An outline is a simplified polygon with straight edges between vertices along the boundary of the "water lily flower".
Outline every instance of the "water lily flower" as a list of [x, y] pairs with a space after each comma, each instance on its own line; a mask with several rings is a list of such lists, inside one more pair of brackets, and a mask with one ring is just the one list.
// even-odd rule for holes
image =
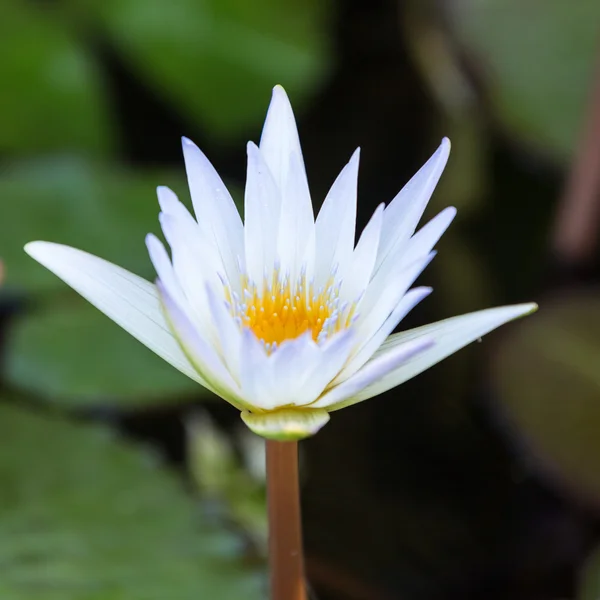
[[183, 154], [196, 219], [169, 189], [159, 186], [160, 223], [171, 252], [151, 233], [145, 241], [158, 277], [155, 284], [84, 251], [40, 240], [26, 245], [25, 250], [146, 346], [189, 377], [235, 406], [252, 432], [275, 440], [295, 440], [314, 434], [330, 419], [329, 413], [378, 395], [408, 380], [502, 324], [535, 310], [535, 304], [507, 306], [464, 315], [395, 334], [391, 333], [410, 310], [433, 290], [428, 287], [410, 287], [434, 256], [433, 248], [456, 215], [454, 207], [447, 208], [414, 233], [447, 161], [451, 143], [446, 139], [388, 206], [378, 206], [355, 246], [355, 230], [359, 152], [355, 152], [334, 182], [315, 220], [295, 119], [286, 93], [280, 86], [275, 87], [259, 145], [249, 143], [243, 221], [221, 178], [199, 148], [184, 137]]

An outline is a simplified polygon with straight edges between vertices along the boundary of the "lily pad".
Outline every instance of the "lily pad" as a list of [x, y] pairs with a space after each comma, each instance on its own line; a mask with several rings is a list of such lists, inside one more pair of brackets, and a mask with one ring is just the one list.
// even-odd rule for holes
[[40, 600], [194, 600], [200, 598], [216, 598], [220, 600], [257, 599], [264, 597], [262, 573], [244, 565], [242, 546], [236, 535], [211, 522], [185, 494], [179, 481], [135, 449], [113, 439], [102, 429], [71, 424], [2, 404], [0, 408], [0, 436], [4, 450], [0, 455], [0, 559], [3, 569], [0, 593], [5, 600], [32, 598]]
[[46, 310], [26, 316], [15, 322], [8, 339], [6, 362], [6, 376], [10, 385], [56, 403], [72, 407], [95, 405], [111, 405], [131, 407], [155, 404], [160, 402], [202, 397], [216, 397], [169, 365], [124, 331], [98, 310], [84, 301], [69, 295], [66, 300], [49, 303]]
[[600, 504], [600, 293], [596, 292], [563, 295], [542, 301], [540, 313], [514, 326], [509, 335], [504, 338], [493, 363], [493, 377], [501, 407], [518, 434], [544, 471], [565, 489], [590, 502]]
[[454, 0], [448, 4], [454, 31], [481, 73], [491, 106], [499, 122], [521, 141], [557, 159], [569, 159], [581, 128], [587, 94], [590, 89], [600, 30], [600, 3], [595, 0], [580, 0], [576, 3], [554, 0]]
[[187, 198], [183, 164], [180, 173], [141, 173], [73, 157], [62, 157], [53, 159], [18, 162], [0, 173], [0, 196], [3, 208], [0, 223], [0, 253], [6, 269], [6, 285], [37, 292], [48, 290], [64, 289], [64, 283], [25, 254], [23, 247], [25, 243], [39, 239], [75, 246], [114, 262], [143, 276], [154, 277], [144, 241], [145, 236], [149, 231], [159, 232], [158, 214], [159, 210], [155, 189], [157, 185], [171, 185], [182, 194], [182, 199]]

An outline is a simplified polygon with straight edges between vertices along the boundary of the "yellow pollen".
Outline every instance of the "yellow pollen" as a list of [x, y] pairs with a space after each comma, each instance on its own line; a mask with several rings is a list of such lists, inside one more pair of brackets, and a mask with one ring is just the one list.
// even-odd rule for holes
[[321, 341], [350, 325], [354, 316], [355, 304], [342, 303], [339, 297], [339, 287], [332, 277], [321, 289], [315, 290], [313, 285], [307, 281], [305, 276], [300, 276], [293, 286], [287, 278], [281, 279], [276, 271], [272, 277], [265, 279], [261, 287], [256, 285], [243, 276], [241, 282], [241, 296], [231, 291], [230, 286], [225, 286], [225, 296], [231, 311], [241, 328], [250, 328], [257, 337], [265, 343], [266, 348], [270, 352], [284, 341], [297, 338], [309, 330], [314, 341]]

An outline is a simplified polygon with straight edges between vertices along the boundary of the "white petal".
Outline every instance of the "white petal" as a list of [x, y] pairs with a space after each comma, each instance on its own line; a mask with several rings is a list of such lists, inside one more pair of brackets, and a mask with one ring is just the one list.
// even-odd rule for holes
[[267, 376], [271, 372], [268, 368], [268, 356], [264, 348], [258, 339], [250, 329], [243, 329], [242, 334], [242, 340], [240, 354], [240, 380], [243, 397], [247, 403], [260, 409], [270, 410], [277, 407], [276, 399], [270, 393], [271, 383]]
[[326, 408], [334, 411], [340, 403], [345, 405], [346, 398], [353, 398], [365, 388], [384, 377], [399, 366], [432, 346], [434, 342], [431, 337], [421, 337], [396, 346], [388, 352], [374, 357], [368, 362], [355, 375], [344, 382], [334, 387], [323, 395], [318, 401], [311, 405], [311, 408]]
[[172, 214], [160, 213], [159, 218], [165, 236], [171, 247], [173, 268], [180, 286], [185, 296], [189, 310], [188, 316], [192, 319], [193, 325], [201, 330], [203, 335], [210, 338], [214, 344], [216, 340], [216, 333], [213, 320], [209, 312], [206, 308], [208, 303], [206, 292], [207, 284], [214, 288], [222, 285], [218, 269], [221, 264], [214, 248], [209, 244], [198, 234], [196, 225], [192, 225], [185, 219], [179, 218]]
[[313, 341], [309, 332], [294, 340], [290, 340], [284, 343], [274, 352], [270, 358], [272, 369], [270, 377], [275, 386], [275, 394], [279, 399], [277, 405], [307, 406], [316, 400], [342, 367], [346, 361], [352, 348], [353, 332], [348, 330], [338, 334], [322, 345], [318, 345]]
[[159, 281], [157, 285], [166, 317], [180, 344], [183, 351], [195, 368], [210, 385], [210, 389], [240, 410], [249, 408], [241, 401], [238, 387], [212, 347], [196, 330], [186, 315], [170, 296], [163, 284]]
[[196, 222], [185, 205], [180, 202], [176, 194], [169, 188], [165, 186], [159, 186], [157, 189], [157, 195], [160, 207], [162, 212], [184, 220], [189, 222], [190, 226], [197, 226]]
[[341, 382], [349, 378], [361, 368], [366, 363], [404, 317], [421, 301], [431, 293], [432, 288], [426, 287], [419, 287], [411, 290], [403, 297], [387, 319], [383, 323], [379, 329], [370, 338], [366, 338], [361, 344], [356, 352], [348, 363], [336, 378], [335, 382]]
[[416, 356], [349, 399], [329, 409], [336, 410], [382, 393], [414, 377], [470, 343], [480, 338], [501, 325], [519, 317], [529, 314], [537, 309], [537, 305], [532, 303], [488, 309], [448, 319], [390, 336], [371, 359], [375, 360], [405, 343], [431, 336], [435, 341], [435, 346]]
[[276, 86], [273, 90], [272, 99], [267, 114], [260, 142], [260, 150], [280, 191], [284, 189], [289, 173], [291, 155], [295, 153], [300, 158], [301, 171], [299, 175], [300, 185], [308, 191], [308, 187], [297, 128], [291, 105], [284, 89], [280, 86]]
[[188, 181], [194, 209], [199, 226], [216, 247], [223, 263], [225, 272], [229, 280], [233, 283], [239, 278], [239, 265], [244, 266], [244, 239], [243, 224], [236, 206], [231, 196], [219, 175], [203, 153], [196, 145], [187, 138], [183, 138], [182, 143]]
[[366, 289], [371, 278], [377, 254], [383, 220], [383, 216], [384, 204], [379, 205], [364, 229], [352, 256], [348, 271], [340, 273], [342, 280], [342, 284], [340, 292], [340, 296], [351, 302], [356, 300]]
[[376, 270], [395, 248], [403, 246], [414, 232], [447, 162], [450, 150], [450, 141], [444, 137], [440, 146], [433, 155], [403, 188], [385, 210], [384, 221], [376, 266]]
[[151, 260], [159, 279], [163, 282], [169, 293], [176, 301], [179, 305], [184, 305], [186, 301], [182, 290], [173, 268], [171, 261], [163, 244], [153, 233], [146, 236], [146, 244]]
[[265, 374], [271, 382], [270, 401], [271, 405], [276, 406], [304, 405], [313, 400], [317, 396], [307, 399], [306, 395], [306, 382], [321, 362], [321, 354], [318, 346], [312, 339], [310, 330], [297, 338], [283, 342], [272, 354], [269, 358], [269, 364]]
[[[287, 178], [282, 193], [281, 215], [279, 224], [277, 256], [282, 274], [289, 275], [291, 282], [296, 281], [302, 267], [302, 263], [307, 253], [307, 243], [314, 243], [314, 219], [311, 200], [305, 184], [304, 168], [298, 155], [293, 153], [290, 158], [290, 165]], [[310, 268], [312, 272], [312, 264]]]
[[435, 251], [426, 256], [419, 258], [409, 265], [398, 263], [396, 269], [386, 281], [380, 284], [375, 282], [370, 285], [365, 296], [358, 306], [358, 317], [354, 325], [358, 340], [369, 340], [388, 318], [400, 302], [403, 296], [421, 273], [435, 256]]
[[325, 284], [331, 274], [332, 267], [338, 267], [338, 271], [346, 272], [352, 257], [354, 246], [356, 222], [357, 184], [360, 150], [357, 149], [348, 163], [338, 176], [326, 197], [320, 210], [315, 223], [316, 237], [316, 256], [317, 264], [315, 272], [315, 284], [317, 288]]
[[408, 264], [421, 256], [423, 256], [430, 252], [447, 229], [456, 215], [457, 210], [453, 207], [447, 207], [432, 219], [413, 236], [408, 243], [405, 252], [397, 258]]
[[277, 237], [275, 233], [278, 229], [281, 207], [280, 192], [266, 164], [260, 151], [253, 143], [249, 143], [247, 148], [248, 152], [248, 160], [247, 177], [245, 193], [245, 224], [244, 228], [246, 265], [247, 274], [251, 280], [258, 284], [262, 282], [264, 273], [272, 273], [275, 264]]
[[221, 355], [234, 379], [238, 382], [240, 381], [240, 364], [241, 342], [241, 333], [240, 328], [226, 308], [224, 299], [209, 287], [207, 287], [207, 295], [212, 316], [215, 322], [217, 332], [219, 336]]
[[59, 244], [39, 241], [30, 243], [25, 246], [26, 252], [72, 287], [91, 303], [142, 343], [187, 376], [210, 389], [210, 387], [185, 357], [164, 318], [156, 287], [147, 281], [115, 265], [85, 252]]
[[354, 332], [350, 329], [337, 334], [320, 347], [319, 346], [320, 354], [311, 372], [302, 387], [303, 398], [301, 404], [305, 405], [314, 402], [322, 393], [335, 377], [347, 361], [353, 346], [354, 338]]

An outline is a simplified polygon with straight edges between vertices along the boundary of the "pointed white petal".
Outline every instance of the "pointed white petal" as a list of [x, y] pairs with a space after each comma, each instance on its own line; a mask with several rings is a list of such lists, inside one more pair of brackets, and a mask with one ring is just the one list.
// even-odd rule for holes
[[281, 207], [280, 192], [266, 164], [260, 151], [253, 143], [249, 143], [247, 148], [248, 152], [248, 160], [247, 177], [245, 193], [245, 224], [244, 228], [246, 265], [247, 274], [251, 280], [258, 284], [262, 282], [264, 272], [271, 273], [275, 265], [277, 237], [275, 233], [278, 229]]
[[159, 186], [157, 189], [157, 195], [160, 207], [162, 212], [190, 222], [190, 226], [197, 226], [197, 224], [183, 203], [180, 202], [176, 194], [169, 188], [165, 186]]
[[246, 402], [255, 408], [269, 410], [276, 408], [277, 402], [271, 393], [270, 369], [268, 367], [268, 356], [263, 346], [251, 330], [245, 328], [242, 332], [242, 339], [240, 353], [240, 379], [242, 394]]
[[337, 266], [339, 271], [346, 272], [352, 257], [354, 246], [356, 222], [357, 188], [358, 171], [360, 150], [357, 149], [334, 183], [326, 197], [317, 217], [315, 225], [316, 237], [316, 253], [315, 284], [317, 288], [325, 283], [331, 275], [332, 268]]
[[450, 141], [445, 137], [441, 144], [434, 154], [403, 188], [385, 210], [384, 221], [376, 266], [377, 270], [389, 254], [399, 247], [403, 246], [414, 232], [447, 162], [450, 150]]
[[183, 351], [196, 370], [210, 386], [211, 390], [241, 410], [249, 408], [241, 401], [238, 387], [212, 347], [196, 330], [186, 315], [171, 297], [163, 284], [159, 281], [157, 285], [167, 320]]
[[435, 341], [430, 337], [422, 337], [397, 345], [389, 351], [374, 357], [361, 368], [355, 375], [344, 382], [334, 387], [327, 392], [310, 407], [326, 408], [330, 410], [335, 410], [339, 404], [345, 404], [348, 398], [353, 398], [365, 388], [384, 377], [411, 359], [431, 347]]
[[296, 281], [301, 269], [307, 250], [307, 243], [313, 242], [314, 219], [311, 200], [308, 189], [305, 185], [304, 167], [301, 163], [301, 158], [294, 152], [290, 158], [290, 164], [287, 178], [281, 191], [282, 195], [282, 201], [277, 244], [277, 256], [282, 274], [288, 274], [292, 282]]
[[454, 207], [447, 207], [432, 219], [415, 234], [407, 244], [406, 251], [396, 258], [407, 264], [424, 255], [431, 251], [452, 222], [457, 212]]
[[358, 347], [358, 351], [354, 354], [348, 363], [335, 379], [335, 383], [342, 382], [356, 373], [371, 357], [405, 316], [420, 302], [431, 293], [432, 288], [426, 287], [419, 287], [411, 290], [403, 297], [387, 319], [383, 323], [379, 329], [369, 338], [365, 338], [364, 342]]
[[185, 305], [185, 297], [175, 274], [171, 261], [163, 244], [153, 233], [146, 236], [146, 244], [151, 261], [159, 278], [163, 283], [169, 293], [176, 301], [179, 305]]
[[190, 140], [182, 137], [182, 143], [188, 182], [197, 221], [204, 234], [209, 238], [217, 249], [222, 261], [226, 275], [231, 282], [235, 282], [239, 277], [239, 264], [244, 268], [244, 236], [242, 220], [231, 196], [219, 175], [201, 150]]
[[160, 213], [159, 218], [165, 236], [171, 247], [174, 272], [187, 302], [188, 316], [193, 320], [193, 325], [201, 330], [203, 336], [209, 337], [214, 344], [216, 340], [216, 333], [213, 320], [210, 314], [206, 309], [208, 302], [206, 295], [206, 288], [207, 284], [215, 288], [222, 285], [219, 275], [220, 260], [215, 254], [214, 249], [202, 237], [197, 234], [197, 227], [192, 225], [186, 220], [167, 213]]
[[210, 387], [196, 371], [182, 352], [163, 315], [156, 287], [147, 281], [119, 267], [88, 253], [63, 245], [39, 241], [26, 244], [25, 251], [32, 257], [54, 273], [115, 322], [150, 349], [187, 376], [210, 389]]
[[321, 354], [318, 346], [312, 339], [310, 331], [297, 338], [285, 341], [269, 357], [267, 370], [264, 375], [269, 379], [271, 386], [269, 393], [271, 397], [270, 404], [277, 407], [281, 406], [300, 405], [307, 404], [317, 396], [307, 399], [306, 394], [306, 382], [321, 362]]
[[388, 279], [380, 284], [376, 282], [371, 283], [364, 298], [358, 305], [358, 315], [354, 327], [358, 340], [369, 340], [380, 328], [398, 305], [406, 292], [435, 256], [435, 252], [431, 252], [428, 256], [418, 258], [411, 265], [397, 264], [395, 270]]
[[373, 299], [378, 299], [390, 281], [394, 281], [397, 277], [398, 269], [404, 269], [418, 261], [420, 257], [426, 256], [431, 253], [434, 246], [452, 221], [457, 212], [452, 206], [441, 212], [417, 232], [407, 243], [404, 247], [394, 249], [380, 266], [370, 283], [366, 296], [361, 304], [361, 312], [373, 313], [372, 305]]
[[284, 190], [289, 173], [291, 155], [295, 153], [300, 158], [301, 171], [299, 175], [300, 185], [304, 188], [308, 188], [297, 128], [291, 105], [284, 89], [280, 86], [276, 86], [273, 90], [272, 99], [267, 114], [259, 146], [266, 163], [279, 189]]
[[414, 377], [470, 343], [480, 338], [501, 325], [535, 311], [538, 306], [533, 303], [507, 306], [484, 310], [448, 319], [390, 336], [371, 359], [375, 360], [405, 343], [419, 340], [425, 337], [431, 337], [436, 341], [434, 346], [404, 363], [396, 369], [364, 389], [354, 396], [329, 409], [334, 410], [356, 403], [382, 393]]
[[384, 205], [380, 204], [377, 208], [363, 231], [353, 254], [348, 271], [340, 273], [342, 280], [342, 284], [340, 292], [341, 297], [351, 302], [355, 301], [366, 289], [371, 278], [377, 254], [383, 220], [383, 215]]
[[310, 373], [302, 387], [303, 397], [299, 403], [305, 405], [311, 403], [322, 394], [325, 389], [332, 381], [347, 361], [353, 346], [355, 338], [353, 330], [347, 330], [339, 333], [319, 347], [320, 354]]
[[241, 330], [227, 309], [224, 298], [214, 291], [209, 287], [207, 287], [207, 295], [211, 313], [214, 320], [220, 343], [220, 352], [221, 356], [232, 376], [238, 383], [240, 380]]

